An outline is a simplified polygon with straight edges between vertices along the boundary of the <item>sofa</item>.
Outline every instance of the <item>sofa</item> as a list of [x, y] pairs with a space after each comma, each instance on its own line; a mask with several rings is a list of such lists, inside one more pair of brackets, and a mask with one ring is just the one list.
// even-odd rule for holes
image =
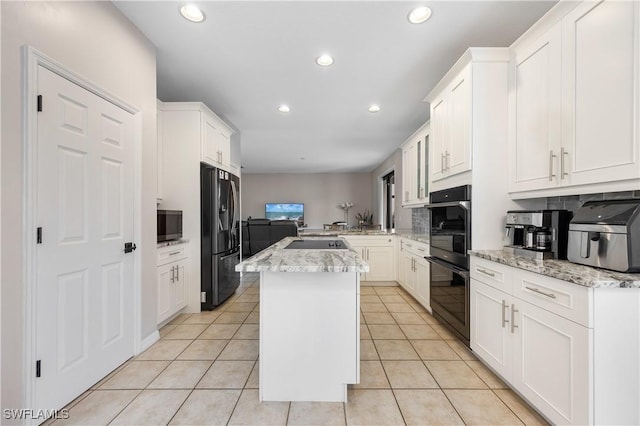
[[297, 222], [290, 220], [271, 220], [264, 218], [251, 218], [242, 222], [243, 252], [243, 257], [250, 257], [273, 244], [288, 236], [298, 236], [298, 231]]

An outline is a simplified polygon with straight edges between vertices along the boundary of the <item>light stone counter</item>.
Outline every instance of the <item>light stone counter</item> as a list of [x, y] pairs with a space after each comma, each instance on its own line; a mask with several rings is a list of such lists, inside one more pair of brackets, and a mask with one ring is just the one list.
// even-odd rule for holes
[[424, 243], [429, 244], [429, 234], [415, 233], [411, 230], [396, 230], [392, 232], [380, 230], [359, 230], [355, 229], [351, 230], [305, 230], [300, 232], [301, 237], [315, 236], [319, 237], [338, 236], [369, 236], [392, 235], [410, 239]]
[[613, 288], [640, 288], [640, 274], [623, 273], [596, 268], [591, 267], [570, 262], [566, 260], [538, 260], [530, 259], [512, 254], [501, 250], [471, 250], [468, 254], [495, 262], [529, 271], [587, 287], [596, 288], [604, 287]]
[[236, 266], [236, 271], [243, 272], [369, 272], [369, 266], [362, 258], [357, 251], [353, 250], [345, 240], [341, 239], [348, 248], [344, 249], [284, 249], [293, 241], [299, 239], [324, 239], [319, 237], [287, 237], [265, 249]]

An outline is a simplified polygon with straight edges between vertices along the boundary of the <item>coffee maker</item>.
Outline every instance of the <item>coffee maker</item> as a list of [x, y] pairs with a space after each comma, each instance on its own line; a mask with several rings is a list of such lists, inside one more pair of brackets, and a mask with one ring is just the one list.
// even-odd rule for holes
[[510, 243], [504, 249], [520, 256], [541, 260], [546, 259], [566, 259], [569, 223], [573, 214], [567, 210], [512, 210], [507, 212], [506, 221], [506, 233]]

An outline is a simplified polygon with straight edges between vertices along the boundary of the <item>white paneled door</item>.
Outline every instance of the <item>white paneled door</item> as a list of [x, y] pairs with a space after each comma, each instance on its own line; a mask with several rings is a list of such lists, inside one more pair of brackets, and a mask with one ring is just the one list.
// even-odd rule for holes
[[109, 372], [133, 355], [133, 253], [124, 253], [124, 245], [133, 239], [133, 215], [134, 120], [131, 114], [43, 67], [38, 67], [38, 92], [41, 97], [42, 110], [38, 112], [36, 216], [41, 238], [37, 248], [37, 270], [36, 351], [40, 376], [36, 380], [36, 403], [38, 408], [49, 409], [60, 408], [80, 394]]

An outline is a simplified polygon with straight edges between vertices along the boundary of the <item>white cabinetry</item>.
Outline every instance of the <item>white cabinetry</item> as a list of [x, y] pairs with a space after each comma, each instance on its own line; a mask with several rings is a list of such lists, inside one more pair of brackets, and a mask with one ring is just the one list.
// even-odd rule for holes
[[472, 64], [468, 62], [460, 71], [451, 78], [445, 77], [448, 81], [447, 85], [436, 93], [432, 92], [427, 99], [431, 104], [431, 124], [432, 128], [431, 135], [432, 140], [431, 169], [432, 180], [435, 181], [470, 170], [472, 166], [471, 145], [471, 118], [473, 105], [471, 88]]
[[[636, 399], [640, 394], [637, 360], [639, 353], [637, 342], [629, 354], [620, 357], [619, 348], [626, 345], [630, 335], [639, 333], [640, 320], [637, 308], [640, 304], [640, 289], [589, 288], [478, 258], [471, 257], [471, 347], [476, 355], [502, 377], [544, 415], [555, 424], [636, 424], [640, 418], [636, 402], [623, 403], [605, 395], [619, 387], [631, 393]], [[614, 322], [626, 317], [631, 324], [616, 326]]]
[[427, 122], [416, 131], [404, 144], [402, 148], [402, 164], [403, 170], [402, 174], [403, 190], [403, 194], [402, 203], [403, 207], [421, 206], [428, 202], [428, 182], [429, 178], [428, 169], [429, 147], [429, 123]]
[[531, 197], [634, 189], [638, 187], [640, 176], [640, 138], [637, 130], [640, 123], [639, 104], [640, 99], [638, 62], [640, 53], [640, 3], [607, 0], [599, 2], [583, 1], [555, 22], [542, 34], [526, 35], [512, 47], [511, 73], [509, 190], [516, 197]]
[[362, 257], [369, 265], [369, 272], [361, 274], [361, 281], [393, 281], [396, 279], [395, 266], [394, 242], [392, 236], [354, 236], [342, 235], [354, 249], [359, 252]]
[[[174, 103], [160, 103], [160, 117], [162, 124], [162, 142], [166, 145], [167, 143], [196, 144], [200, 152], [200, 161], [204, 162], [216, 167], [220, 167], [226, 170], [230, 170], [230, 157], [231, 149], [230, 140], [233, 130], [210, 110], [205, 104], [198, 102], [178, 102]], [[173, 159], [165, 156], [164, 166]], [[186, 122], [190, 127], [185, 130]], [[175, 139], [181, 136], [182, 140]]]
[[429, 255], [429, 245], [406, 238], [400, 239], [400, 257], [401, 261], [399, 273], [399, 284], [430, 312], [430, 266], [424, 257]]
[[184, 308], [187, 304], [188, 288], [188, 243], [182, 243], [158, 248], [157, 277], [157, 323], [160, 324], [174, 315]]

